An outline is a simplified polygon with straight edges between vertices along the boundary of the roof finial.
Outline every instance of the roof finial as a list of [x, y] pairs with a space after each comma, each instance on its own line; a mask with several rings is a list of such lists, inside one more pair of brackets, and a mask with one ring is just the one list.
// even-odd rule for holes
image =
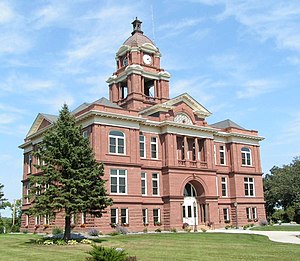
[[143, 30], [142, 32], [141, 27], [142, 22], [136, 17], [136, 19], [132, 22], [133, 28], [133, 32], [130, 34], [134, 35], [135, 33], [139, 33], [143, 34]]

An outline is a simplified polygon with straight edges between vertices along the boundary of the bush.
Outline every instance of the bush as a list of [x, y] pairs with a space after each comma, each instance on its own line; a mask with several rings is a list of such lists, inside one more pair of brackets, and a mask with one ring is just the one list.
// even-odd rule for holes
[[63, 229], [58, 227], [54, 227], [52, 230], [52, 234], [55, 235], [63, 234]]
[[208, 231], [204, 228], [201, 228], [202, 233], [203, 232], [207, 232]]
[[91, 255], [92, 256], [85, 259], [88, 261], [112, 261], [110, 260], [119, 261], [126, 261], [127, 259], [127, 255], [125, 251], [120, 249], [121, 250], [117, 250], [113, 248], [106, 248], [102, 246], [92, 245], [93, 249], [87, 253]]
[[120, 234], [127, 234], [128, 232], [127, 228], [120, 226], [116, 226], [116, 231]]
[[101, 233], [99, 231], [95, 229], [92, 229], [88, 231], [88, 235], [91, 236], [97, 236]]
[[147, 227], [146, 226], [143, 230], [143, 233], [147, 233], [148, 231]]
[[161, 230], [160, 227], [159, 229], [158, 227], [155, 231], [155, 232], [159, 232], [160, 234]]
[[177, 231], [178, 230], [174, 227], [170, 229], [171, 232], [176, 233]]
[[260, 226], [267, 226], [268, 224], [267, 220], [263, 219], [264, 220], [260, 220], [259, 223]]

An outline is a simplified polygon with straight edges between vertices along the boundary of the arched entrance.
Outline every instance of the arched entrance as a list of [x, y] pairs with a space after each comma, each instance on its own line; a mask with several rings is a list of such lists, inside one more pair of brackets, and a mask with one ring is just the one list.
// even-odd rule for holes
[[183, 223], [187, 223], [192, 226], [194, 225], [198, 225], [198, 212], [197, 195], [196, 190], [192, 184], [191, 183], [187, 183], [185, 186], [184, 191], [184, 203], [182, 204], [183, 222]]

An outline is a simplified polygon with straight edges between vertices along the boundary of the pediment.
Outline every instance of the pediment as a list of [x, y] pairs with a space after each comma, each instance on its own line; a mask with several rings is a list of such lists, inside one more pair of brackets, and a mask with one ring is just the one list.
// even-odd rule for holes
[[30, 136], [35, 133], [42, 129], [43, 129], [52, 124], [56, 121], [58, 117], [54, 115], [45, 114], [39, 113], [33, 123], [28, 133], [27, 133], [26, 137]]
[[149, 108], [147, 108], [141, 111], [140, 114], [147, 116], [158, 112], [166, 112], [170, 110], [176, 111], [176, 108], [183, 105], [189, 107], [193, 114], [194, 114], [200, 118], [206, 119], [205, 118], [210, 116], [212, 113], [205, 108], [204, 106], [199, 103], [187, 93], [183, 94], [178, 96], [168, 101], [161, 104], [157, 104]]

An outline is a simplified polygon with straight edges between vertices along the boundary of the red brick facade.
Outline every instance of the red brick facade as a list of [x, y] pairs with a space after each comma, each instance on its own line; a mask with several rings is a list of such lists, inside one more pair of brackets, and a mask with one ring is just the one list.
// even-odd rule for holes
[[[186, 93], [169, 100], [169, 82], [170, 74], [160, 68], [160, 51], [143, 33], [140, 29], [141, 22], [137, 20], [133, 22], [134, 28], [132, 35], [124, 43], [116, 54], [117, 70], [107, 81], [109, 85], [109, 101], [104, 98], [90, 104], [83, 104], [73, 111], [79, 124], [83, 125], [84, 135], [88, 136], [97, 160], [105, 164], [105, 178], [107, 182], [107, 189], [114, 203], [100, 219], [79, 214], [73, 220], [74, 230], [81, 231], [95, 228], [104, 232], [112, 231], [111, 222], [126, 226], [131, 231], [155, 230], [158, 226], [165, 231], [172, 228], [181, 229], [184, 222], [196, 227], [211, 225], [215, 227], [223, 227], [230, 224], [239, 226], [265, 219], [261, 163], [259, 143], [262, 139], [255, 130], [246, 130], [229, 120], [209, 125], [205, 120], [211, 113]], [[28, 175], [36, 175], [37, 171], [32, 165], [38, 162], [31, 155], [35, 145], [41, 141], [44, 131], [56, 120], [56, 116], [39, 114], [25, 139], [25, 143], [20, 146], [24, 151], [23, 194], [23, 210], [29, 208], [31, 203], [26, 200]], [[22, 230], [51, 232], [51, 227], [62, 226], [64, 220], [62, 215], [58, 215], [48, 226], [44, 217], [39, 218], [22, 216]]]

